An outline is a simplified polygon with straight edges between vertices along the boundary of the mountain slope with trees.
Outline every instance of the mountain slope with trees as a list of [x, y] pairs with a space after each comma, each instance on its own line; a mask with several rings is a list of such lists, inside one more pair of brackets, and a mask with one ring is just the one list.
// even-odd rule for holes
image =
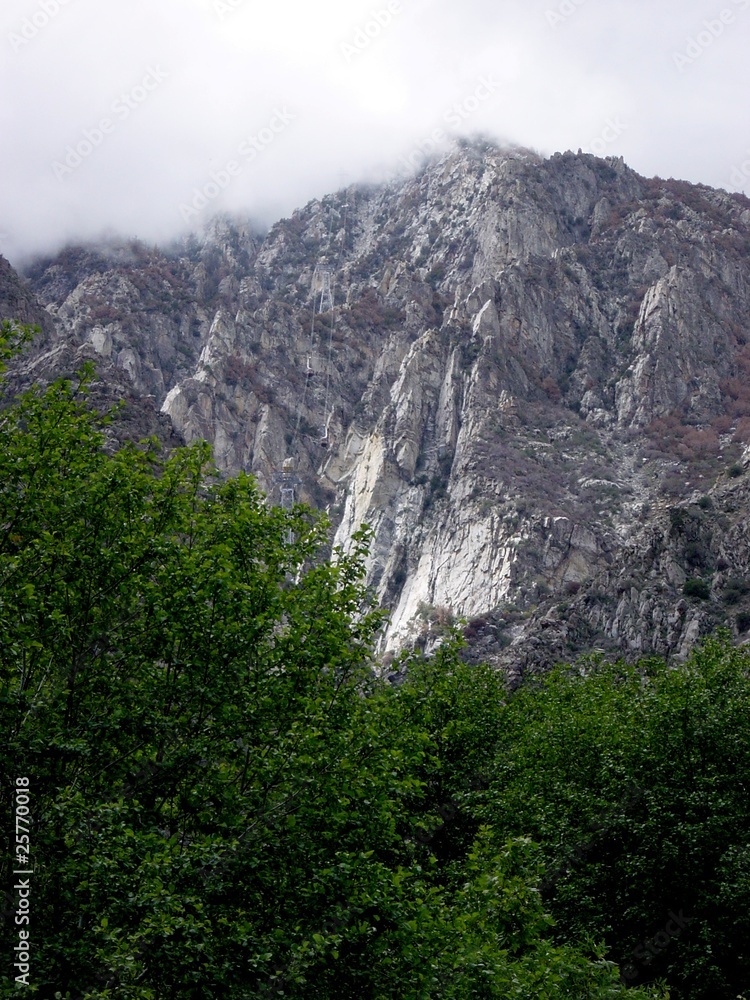
[[313, 201], [261, 234], [241, 219], [214, 219], [203, 232], [169, 248], [111, 241], [96, 247], [70, 247], [28, 266], [23, 283], [0, 270], [0, 305], [36, 301], [50, 329], [22, 378], [72, 373], [81, 357], [95, 358], [111, 398], [128, 399], [132, 438], [173, 428], [183, 440], [208, 440], [223, 472], [249, 471], [278, 502], [277, 472], [287, 460], [294, 465], [298, 497], [330, 512], [338, 544], [347, 547], [363, 522], [371, 525], [374, 537], [366, 558], [367, 580], [392, 616], [381, 647], [394, 652], [406, 642], [431, 645], [445, 622], [467, 617], [476, 654], [518, 675], [597, 649], [634, 659], [651, 653], [684, 661], [695, 642], [721, 624], [743, 641], [750, 622], [750, 543], [745, 526], [749, 429], [750, 201], [742, 196], [670, 179], [641, 177], [620, 159], [570, 153], [544, 158], [530, 151], [464, 140], [411, 175], [377, 187], [353, 186]]
[[[11, 830], [12, 791], [21, 777], [31, 802], [30, 862], [33, 868], [32, 994], [78, 1000], [288, 996], [334, 1000], [405, 998], [657, 998], [656, 974], [667, 978], [673, 998], [733, 1000], [750, 982], [747, 948], [750, 657], [719, 638], [676, 671], [653, 659], [634, 666], [588, 661], [508, 692], [502, 672], [462, 662], [456, 635], [430, 657], [410, 652], [395, 665], [399, 684], [380, 678], [372, 648], [382, 617], [363, 582], [367, 535], [359, 535], [356, 553], [325, 559], [331, 525], [310, 509], [269, 506], [251, 477], [217, 475], [202, 443], [163, 456], [154, 441], [112, 449], [103, 430], [106, 420], [87, 401], [87, 372], [74, 382], [59, 382], [7, 402], [0, 421], [0, 721], [6, 744], [2, 761], [3, 827]], [[10, 854], [3, 855], [3, 954], [18, 940]], [[25, 996], [6, 967], [1, 995]]]

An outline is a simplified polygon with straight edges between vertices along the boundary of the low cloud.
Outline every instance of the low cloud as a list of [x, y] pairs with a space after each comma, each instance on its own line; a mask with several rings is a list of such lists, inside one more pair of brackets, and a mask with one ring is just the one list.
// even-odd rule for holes
[[[750, 133], [750, 114], [745, 101], [745, 41], [750, 20], [750, 0], [721, 0], [709, 10], [703, 0], [610, 2], [599, 0], [469, 0], [459, 7], [445, 0], [326, 0], [317, 6], [289, 0], [270, 5], [254, 0], [21, 0], [6, 0], [0, 15], [2, 121], [4, 141], [0, 150], [0, 251], [14, 261], [74, 239], [96, 238], [106, 231], [150, 241], [173, 239], [217, 211], [240, 212], [268, 225], [310, 199], [347, 183], [383, 181], [428, 152], [435, 136], [480, 133], [547, 152], [571, 148], [622, 156], [636, 169], [725, 187], [743, 178]], [[692, 55], [679, 71], [675, 56]]]

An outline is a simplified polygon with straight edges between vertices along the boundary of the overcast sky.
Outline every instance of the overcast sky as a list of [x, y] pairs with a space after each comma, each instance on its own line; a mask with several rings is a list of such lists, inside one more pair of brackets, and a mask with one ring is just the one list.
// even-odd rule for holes
[[159, 242], [200, 227], [215, 211], [239, 211], [267, 224], [347, 182], [381, 181], [417, 161], [435, 139], [476, 132], [548, 153], [577, 148], [622, 157], [638, 171], [750, 191], [749, 0], [439, 0], [14, 0], [1, 0], [0, 33], [0, 251], [16, 264], [27, 254], [51, 250], [65, 242], [113, 233]]

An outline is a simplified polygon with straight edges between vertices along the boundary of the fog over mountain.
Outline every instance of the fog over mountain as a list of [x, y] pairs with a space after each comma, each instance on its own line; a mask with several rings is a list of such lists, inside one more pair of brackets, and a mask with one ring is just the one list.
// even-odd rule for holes
[[276, 505], [298, 499], [330, 512], [337, 544], [348, 550], [364, 523], [373, 528], [366, 580], [390, 615], [382, 649], [432, 641], [456, 618], [466, 619], [472, 654], [506, 669], [512, 678], [594, 649], [685, 658], [698, 640], [721, 625], [744, 643], [750, 634], [750, 389], [750, 198], [687, 182], [644, 178], [619, 158], [570, 153], [544, 158], [529, 150], [461, 139], [413, 176], [384, 185], [355, 185], [309, 202], [262, 234], [243, 222], [216, 219], [202, 234], [165, 249], [134, 241], [68, 248], [29, 267], [25, 281], [0, 260], [0, 315], [44, 323], [43, 335], [14, 369], [14, 388], [76, 371], [85, 358], [98, 364], [97, 403], [126, 403], [118, 439], [207, 440], [222, 471], [250, 471]]
[[470, 0], [460, 6], [439, 0], [330, 0], [314, 5], [289, 0], [273, 5], [247, 0], [7, 0], [0, 13], [0, 119], [5, 140], [0, 151], [0, 251], [14, 262], [72, 240], [96, 238], [109, 232], [162, 242], [201, 225], [218, 211], [241, 212], [263, 226], [345, 183], [379, 181], [417, 165], [422, 155], [452, 136], [477, 133], [548, 153], [568, 149], [622, 156], [643, 175], [673, 176], [729, 189], [745, 190], [750, 169], [750, 114], [744, 95], [750, 0], [602, 3], [595, 0]]
[[276, 0], [5, 0], [0, 9], [0, 726], [0, 829], [16, 831], [0, 860], [0, 994], [95, 998], [533, 1000], [749, 1000], [750, 982], [750, 118], [746, 93], [750, 0]]

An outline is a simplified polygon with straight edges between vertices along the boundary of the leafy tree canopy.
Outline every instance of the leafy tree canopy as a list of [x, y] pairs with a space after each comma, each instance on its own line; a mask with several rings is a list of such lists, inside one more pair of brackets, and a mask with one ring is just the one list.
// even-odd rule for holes
[[562, 940], [576, 940], [586, 933], [606, 942], [629, 983], [638, 984], [665, 977], [674, 998], [732, 1000], [750, 987], [750, 677], [750, 655], [721, 633], [696, 650], [688, 662], [671, 667], [655, 659], [632, 665], [591, 660], [560, 669], [520, 690], [508, 703], [497, 738], [492, 782], [475, 811], [477, 817], [509, 837], [522, 832], [540, 846], [547, 866], [542, 890]]
[[[11, 853], [3, 852], [3, 996], [152, 999], [283, 997], [298, 998], [612, 998], [626, 992], [616, 969], [596, 947], [554, 942], [539, 892], [543, 858], [529, 840], [480, 825], [472, 805], [472, 775], [486, 769], [502, 706], [500, 681], [492, 672], [463, 667], [450, 643], [430, 664], [413, 659], [402, 688], [380, 683], [372, 669], [370, 646], [381, 619], [362, 585], [366, 534], [357, 535], [354, 554], [327, 560], [328, 522], [300, 505], [290, 513], [269, 505], [250, 476], [221, 480], [212, 468], [206, 445], [198, 444], [163, 457], [153, 442], [113, 449], [107, 436], [108, 421], [87, 405], [88, 372], [29, 393], [0, 412], [0, 715], [4, 830], [11, 830], [13, 790], [20, 775], [29, 779], [33, 881], [31, 987], [19, 987], [8, 973], [15, 928]], [[6, 357], [18, 332], [5, 325], [0, 349]]]

